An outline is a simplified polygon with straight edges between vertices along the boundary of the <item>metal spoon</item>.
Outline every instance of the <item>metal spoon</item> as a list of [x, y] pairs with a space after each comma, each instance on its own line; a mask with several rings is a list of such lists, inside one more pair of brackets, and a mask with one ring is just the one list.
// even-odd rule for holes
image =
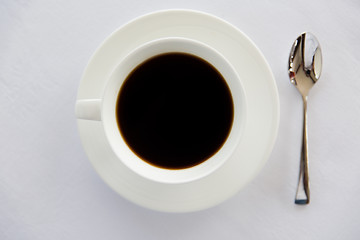
[[322, 55], [319, 42], [313, 34], [307, 32], [301, 34], [295, 41], [290, 52], [288, 70], [291, 83], [295, 85], [302, 96], [303, 102], [303, 138], [301, 150], [300, 167], [299, 181], [295, 200], [295, 204], [308, 204], [310, 201], [309, 176], [308, 157], [307, 132], [307, 100], [309, 91], [317, 81], [320, 76], [322, 68]]

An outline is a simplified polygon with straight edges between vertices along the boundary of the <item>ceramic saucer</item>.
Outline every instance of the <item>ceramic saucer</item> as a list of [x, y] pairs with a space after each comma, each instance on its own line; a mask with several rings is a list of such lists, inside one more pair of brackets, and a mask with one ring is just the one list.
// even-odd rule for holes
[[125, 56], [140, 45], [156, 39], [168, 37], [181, 37], [195, 40], [205, 43], [218, 51], [232, 64], [239, 76], [244, 89], [247, 106], [247, 117], [241, 141], [229, 160], [211, 174], [198, 180], [182, 184], [166, 184], [153, 181], [144, 178], [127, 168], [116, 156], [107, 142], [104, 131], [99, 121], [78, 120], [78, 128], [83, 145], [88, 157], [96, 170], [106, 183], [125, 198], [141, 206], [156, 210], [170, 212], [186, 212], [195, 211], [211, 207], [220, 203], [232, 196], [253, 179], [264, 165], [270, 154], [274, 144], [277, 133], [279, 121], [279, 102], [276, 84], [268, 64], [259, 50], [249, 38], [236, 28], [223, 20], [208, 14], [187, 10], [167, 10], [144, 15], [123, 26], [110, 35], [94, 53], [86, 68], [79, 86], [77, 99], [93, 99], [102, 97], [108, 77]]

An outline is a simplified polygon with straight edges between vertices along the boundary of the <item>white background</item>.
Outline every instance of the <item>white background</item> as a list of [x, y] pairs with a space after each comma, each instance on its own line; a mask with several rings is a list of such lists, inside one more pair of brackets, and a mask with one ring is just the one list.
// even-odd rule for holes
[[[1, 0], [0, 5], [0, 239], [111, 239], [308, 239], [360, 239], [360, 78], [357, 72], [360, 67], [360, 2], [356, 0], [350, 1], [318, 1], [312, 0], [296, 1], [212, 0], [191, 0], [173, 1], [165, 0], [39, 1], [33, 0], [23, 1]], [[83, 151], [77, 131], [74, 108], [78, 85], [83, 71], [93, 52], [111, 32], [139, 15], [166, 8], [186, 8], [208, 12], [229, 21], [249, 36], [265, 55], [273, 71], [279, 89], [281, 114], [279, 133], [275, 147], [265, 167], [253, 182], [231, 199], [213, 208], [199, 212], [183, 214], [172, 214], [156, 212], [139, 207], [122, 198], [105, 185], [93, 169]], [[310, 93], [308, 111], [310, 173], [311, 181], [311, 205], [299, 206], [293, 204], [298, 175], [301, 133], [302, 111], [301, 97], [290, 83], [287, 74], [287, 61], [290, 48], [294, 40], [303, 31], [310, 31], [317, 36], [322, 46], [324, 67], [320, 80]]]

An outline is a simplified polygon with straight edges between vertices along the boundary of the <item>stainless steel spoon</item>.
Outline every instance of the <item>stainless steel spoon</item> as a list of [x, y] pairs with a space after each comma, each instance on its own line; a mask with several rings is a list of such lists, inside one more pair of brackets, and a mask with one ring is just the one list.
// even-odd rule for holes
[[300, 167], [299, 181], [295, 200], [295, 204], [308, 204], [310, 201], [309, 176], [308, 155], [307, 132], [307, 100], [309, 91], [317, 81], [320, 76], [322, 68], [322, 55], [319, 42], [313, 34], [307, 32], [301, 34], [295, 41], [290, 52], [288, 70], [291, 83], [295, 85], [302, 97], [303, 101], [303, 137], [301, 150]]

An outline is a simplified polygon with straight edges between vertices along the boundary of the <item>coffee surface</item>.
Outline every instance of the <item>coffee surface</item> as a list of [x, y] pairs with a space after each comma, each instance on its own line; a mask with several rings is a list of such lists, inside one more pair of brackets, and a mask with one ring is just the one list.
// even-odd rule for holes
[[136, 67], [128, 76], [120, 89], [116, 106], [116, 117], [120, 132], [130, 149], [139, 157], [150, 164], [164, 169], [184, 169], [200, 164], [216, 153], [226, 141], [232, 127], [234, 111], [233, 102], [230, 90], [221, 74], [208, 62], [198, 57], [183, 53], [166, 53], [150, 58]]

